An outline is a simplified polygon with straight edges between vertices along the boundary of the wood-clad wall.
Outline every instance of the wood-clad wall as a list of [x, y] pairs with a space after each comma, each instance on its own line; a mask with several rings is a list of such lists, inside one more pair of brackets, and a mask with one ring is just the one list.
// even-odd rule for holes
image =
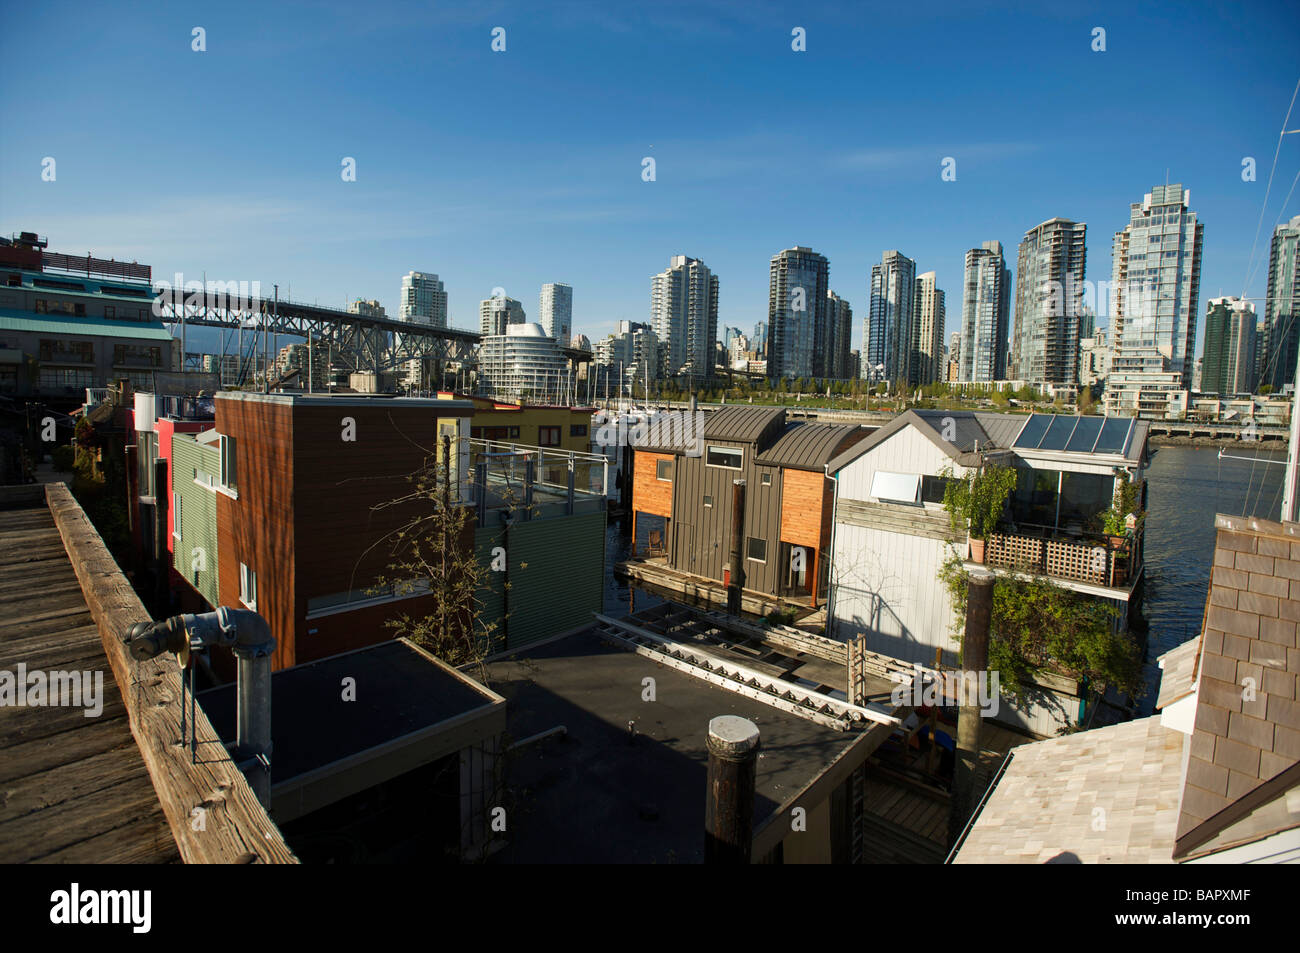
[[295, 665], [296, 647], [294, 512], [292, 489], [294, 481], [292, 407], [287, 403], [217, 399], [216, 404], [216, 429], [236, 441], [237, 500], [219, 492], [217, 498], [218, 546], [218, 591], [220, 604], [240, 608], [240, 562], [258, 573], [258, 611], [267, 621], [277, 642], [272, 666], [276, 669]]
[[673, 481], [657, 480], [657, 463], [662, 460], [673, 461], [676, 457], [670, 453], [655, 453], [635, 449], [633, 484], [633, 506], [636, 511], [672, 518], [673, 491], [677, 468], [674, 464]]

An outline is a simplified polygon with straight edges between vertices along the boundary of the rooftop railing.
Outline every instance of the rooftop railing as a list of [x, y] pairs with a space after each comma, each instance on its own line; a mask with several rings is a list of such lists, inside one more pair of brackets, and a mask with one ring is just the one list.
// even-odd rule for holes
[[463, 497], [479, 509], [479, 525], [486, 525], [488, 509], [514, 513], [518, 520], [542, 519], [604, 510], [609, 476], [609, 462], [603, 455], [552, 448], [545, 448], [501, 441], [471, 439], [470, 443], [469, 476]]

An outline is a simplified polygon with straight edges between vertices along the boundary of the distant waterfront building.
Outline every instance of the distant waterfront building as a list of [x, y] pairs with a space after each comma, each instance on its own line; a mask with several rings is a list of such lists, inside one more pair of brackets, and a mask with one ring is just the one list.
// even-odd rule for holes
[[1079, 327], [1086, 269], [1086, 224], [1058, 217], [1044, 222], [1027, 232], [1019, 247], [1011, 377], [1037, 384], [1074, 384], [1078, 381]]
[[761, 359], [765, 359], [767, 346], [768, 332], [768, 321], [758, 321], [755, 326], [754, 332], [751, 338], [752, 346]]
[[835, 379], [849, 379], [857, 376], [857, 361], [851, 357], [852, 311], [850, 303], [832, 291], [828, 291], [826, 313], [827, 337], [827, 357], [824, 376]]
[[770, 332], [768, 371], [771, 376], [793, 378], [825, 376], [827, 354], [827, 306], [829, 274], [829, 260], [807, 247], [797, 246], [777, 253], [770, 262], [769, 301], [768, 317]]
[[297, 377], [288, 383], [289, 388], [307, 390], [328, 389], [330, 378], [330, 348], [313, 339], [310, 348], [306, 342], [296, 342], [288, 344], [280, 349], [275, 362], [275, 372], [281, 376], [297, 371]]
[[1264, 337], [1260, 345], [1261, 351], [1259, 384], [1272, 384], [1274, 391], [1281, 391], [1285, 385], [1294, 384], [1300, 340], [1300, 216], [1295, 216], [1286, 224], [1277, 226], [1272, 237], [1266, 298], [1263, 317]]
[[1115, 234], [1112, 252], [1114, 303], [1110, 326], [1113, 355], [1106, 393], [1107, 414], [1153, 414], [1164, 417], [1171, 400], [1180, 401], [1191, 384], [1195, 346], [1200, 273], [1204, 228], [1189, 205], [1190, 195], [1180, 184], [1154, 187], [1141, 202], [1130, 205], [1130, 224]]
[[479, 356], [479, 390], [486, 395], [516, 398], [526, 396], [541, 400], [556, 399], [563, 391], [563, 382], [567, 367], [556, 341], [537, 323], [510, 323], [502, 334], [485, 336], [481, 340]]
[[386, 311], [382, 304], [376, 299], [356, 299], [348, 307], [349, 313], [382, 319], [387, 319]]
[[596, 364], [604, 368], [612, 368], [612, 372], [601, 371], [601, 380], [616, 379], [621, 367], [624, 381], [645, 381], [648, 373], [650, 380], [657, 380], [660, 375], [658, 338], [649, 324], [623, 320], [617, 323], [615, 333], [596, 343], [593, 349]]
[[661, 372], [671, 377], [685, 372], [696, 378], [708, 379], [713, 376], [713, 361], [717, 330], [719, 280], [702, 261], [685, 256], [672, 256], [668, 269], [651, 278], [651, 323], [661, 350]]
[[958, 363], [960, 379], [966, 381], [989, 381], [1005, 379], [1007, 375], [1007, 346], [1012, 278], [1004, 259], [1001, 242], [985, 241], [981, 247], [967, 251], [965, 259], [965, 278], [960, 331], [954, 332], [951, 358]]
[[915, 345], [913, 318], [915, 291], [915, 262], [896, 250], [884, 251], [881, 264], [873, 265], [869, 287], [870, 297], [869, 311], [864, 321], [864, 349], [867, 364], [874, 375], [883, 364], [883, 380], [912, 383], [911, 359]]
[[925, 386], [942, 380], [943, 345], [942, 341], [945, 322], [945, 293], [936, 287], [936, 272], [930, 271], [917, 276], [915, 282], [914, 319], [918, 330], [915, 361], [916, 369], [911, 382], [914, 386]]
[[1107, 328], [1094, 329], [1093, 334], [1080, 340], [1079, 385], [1093, 387], [1105, 380], [1109, 373], [1111, 352], [1108, 340]]
[[539, 314], [540, 322], [547, 335], [567, 346], [572, 336], [572, 288], [566, 283], [547, 283], [542, 286], [539, 301]]
[[441, 328], [447, 327], [447, 297], [443, 283], [436, 274], [412, 271], [402, 278], [400, 316], [401, 320]]
[[1212, 298], [1207, 302], [1206, 323], [1199, 393], [1229, 396], [1252, 393], [1256, 390], [1255, 363], [1257, 350], [1256, 333], [1258, 321], [1254, 305], [1235, 297]]
[[591, 350], [591, 344], [587, 335], [579, 333], [574, 335], [570, 338], [569, 346], [575, 349], [589, 351]]
[[484, 336], [498, 336], [506, 334], [509, 326], [526, 324], [526, 315], [521, 303], [512, 298], [502, 296], [485, 299], [480, 303], [480, 334]]
[[[961, 329], [951, 332], [948, 348], [948, 360], [960, 364], [962, 348], [963, 333]], [[957, 376], [951, 376], [947, 379], [956, 380]]]

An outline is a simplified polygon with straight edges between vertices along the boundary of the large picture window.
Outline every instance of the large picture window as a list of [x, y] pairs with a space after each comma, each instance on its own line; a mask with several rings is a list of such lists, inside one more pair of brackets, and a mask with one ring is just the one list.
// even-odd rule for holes
[[709, 466], [739, 470], [743, 468], [743, 453], [741, 449], [716, 446], [708, 446], [707, 451], [706, 464]]

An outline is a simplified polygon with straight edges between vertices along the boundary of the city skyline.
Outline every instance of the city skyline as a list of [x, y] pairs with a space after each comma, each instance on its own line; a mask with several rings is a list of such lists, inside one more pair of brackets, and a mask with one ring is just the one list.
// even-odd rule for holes
[[[19, 10], [1, 45], [13, 77], [0, 179], [0, 231], [38, 230], [62, 250], [150, 262], [160, 272], [279, 284], [281, 292], [342, 307], [356, 298], [375, 299], [397, 315], [400, 275], [414, 268], [435, 272], [445, 281], [451, 325], [473, 329], [476, 306], [496, 285], [525, 302], [559, 273], [579, 291], [571, 330], [599, 340], [620, 320], [647, 321], [643, 277], [668, 255], [691, 254], [728, 279], [719, 304], [719, 324], [750, 328], [766, 312], [767, 266], [774, 250], [807, 243], [834, 264], [841, 293], [858, 300], [882, 249], [902, 248], [948, 290], [961, 287], [965, 251], [990, 238], [1009, 247], [1034, 224], [1057, 215], [1092, 224], [1092, 275], [1110, 275], [1108, 236], [1123, 226], [1131, 196], [1168, 177], [1196, 190], [1197, 213], [1208, 225], [1201, 295], [1264, 296], [1268, 236], [1288, 182], [1274, 183], [1252, 268], [1248, 268], [1277, 132], [1294, 84], [1286, 53], [1294, 9], [1280, 3], [1258, 19], [1194, 5], [1162, 34], [1171, 43], [1237, 57], [1238, 67], [1223, 77], [1159, 71], [1143, 53], [1155, 14], [944, 11], [960, 27], [934, 43], [917, 44], [929, 21], [915, 11], [798, 13], [807, 51], [792, 51], [789, 24], [772, 8], [708, 4], [601, 13], [561, 4], [544, 16], [512, 4], [477, 13], [368, 11], [362, 24], [351, 10], [325, 8], [305, 26], [291, 13], [258, 9], [264, 33], [240, 29], [242, 10], [205, 12], [206, 51], [191, 50], [190, 25], [169, 15], [117, 23], [107, 11], [79, 10], [69, 31], [34, 10]], [[185, 137], [120, 136], [120, 114], [97, 89], [113, 49], [148, 48], [148, 64], [116, 72], [113, 99], [144, 102], [159, 115], [239, 118], [240, 137], [266, 143], [258, 150], [195, 150]], [[719, 105], [707, 129], [687, 137], [663, 136], [673, 97], [660, 97], [664, 55], [678, 80]], [[318, 81], [336, 57], [392, 62], [411, 73], [402, 93], [386, 77]], [[552, 128], [542, 103], [577, 93], [592, 96], [605, 121]], [[409, 105], [454, 72], [466, 96], [439, 109], [437, 123], [412, 120]], [[1055, 52], [1054, 70], [1031, 88], [1017, 82], [1014, 55], [1026, 42]], [[870, 72], [849, 69], [873, 28], [888, 29], [898, 39]], [[1129, 107], [1134, 83], [1171, 103], [1159, 118]], [[516, 148], [488, 155], [477, 144], [508, 127]], [[956, 80], [978, 64], [983, 82], [967, 93]], [[506, 50], [494, 54], [489, 32], [500, 23], [508, 33]], [[1107, 29], [1107, 50], [1091, 49], [1094, 18]], [[758, 75], [772, 77], [769, 96], [745, 94]], [[1081, 107], [1059, 118], [1051, 104], [1067, 94]], [[30, 94], [44, 105], [18, 119], [17, 104]], [[899, 91], [886, 102], [872, 92], [884, 77]], [[825, 144], [822, 128], [862, 129]], [[799, 171], [799, 188], [783, 189], [778, 172]], [[40, 178], [46, 157], [57, 160], [57, 180]], [[549, 52], [559, 42], [574, 62], [558, 65]], [[340, 179], [340, 162], [355, 160], [355, 182]], [[1299, 143], [1288, 136], [1281, 161], [1286, 169]], [[1257, 165], [1254, 181], [1242, 181], [1244, 158]], [[112, 142], [88, 160], [84, 142]], [[956, 329], [959, 309], [949, 306], [945, 335]], [[944, 159], [955, 159], [955, 180], [942, 179]], [[610, 77], [598, 90], [586, 85], [590, 74]], [[76, 104], [76, 129], [59, 115]], [[237, 78], [256, 62], [257, 83]], [[655, 161], [653, 182], [643, 179], [647, 157]], [[345, 131], [365, 116], [365, 136]], [[863, 348], [857, 321], [851, 347]], [[264, 36], [295, 36], [288, 46]]]

